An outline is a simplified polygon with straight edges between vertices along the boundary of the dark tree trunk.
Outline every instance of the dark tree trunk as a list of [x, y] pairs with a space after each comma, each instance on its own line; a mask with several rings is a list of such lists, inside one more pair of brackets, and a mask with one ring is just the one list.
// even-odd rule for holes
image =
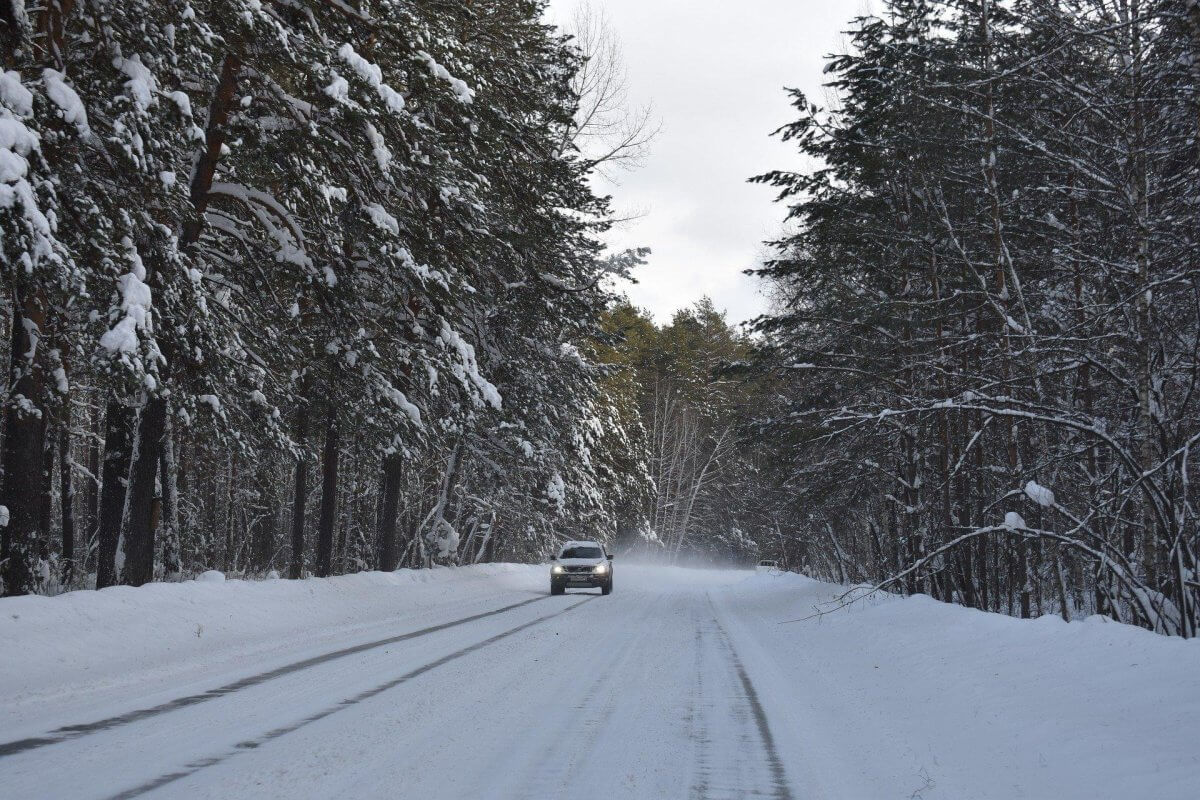
[[234, 487], [237, 479], [237, 472], [236, 455], [231, 453], [228, 462], [226, 494], [226, 508], [224, 530], [224, 547], [222, 571], [229, 573], [233, 571], [236, 566], [236, 559], [234, 537], [236, 522], [236, 508]]
[[49, 559], [52, 534], [52, 523], [55, 451], [57, 446], [57, 439], [48, 414], [43, 414], [42, 442], [43, 446], [42, 477], [39, 499], [38, 520], [38, 537], [37, 554], [39, 561]]
[[[868, 531], [873, 567], [872, 573], [877, 581], [883, 581], [887, 574], [887, 570], [882, 553], [883, 548], [880, 539], [878, 528], [874, 521], [868, 521]], [[783, 564], [785, 569], [789, 566], [785, 556]], [[783, 550], [782, 541], [781, 537], [781, 550]]]
[[499, 524], [493, 520], [490, 534], [484, 549], [484, 555], [480, 560], [486, 563], [490, 563], [496, 561], [496, 555], [500, 530]]
[[95, 545], [99, 524], [101, 465], [101, 451], [100, 442], [104, 432], [104, 421], [102, 412], [98, 408], [94, 414], [92, 432], [88, 439], [88, 469], [90, 476], [85, 484], [86, 488], [84, 498], [86, 517], [86, 534], [88, 538], [88, 551], [85, 555], [83, 566], [84, 573], [95, 565], [95, 554], [92, 549]]
[[374, 538], [373, 542], [372, 565], [377, 569], [382, 569], [383, 545], [382, 530], [383, 506], [387, 488], [387, 478], [385, 469], [380, 469], [378, 475], [379, 479], [374, 498]]
[[75, 570], [75, 537], [74, 494], [72, 478], [72, 469], [70, 428], [71, 422], [71, 406], [69, 398], [64, 398], [59, 443], [61, 521], [61, 581], [64, 586], [69, 586], [74, 578]]
[[[350, 528], [353, 518], [352, 513], [343, 513], [341, 524], [338, 529], [335, 551], [335, 556], [333, 562], [335, 566], [331, 573], [335, 570], [337, 574], [344, 574], [347, 570], [347, 566], [349, 558], [348, 549]], [[342, 506], [346, 505], [344, 500]]]
[[119, 544], [125, 504], [126, 486], [131, 456], [131, 437], [134, 420], [134, 411], [116, 401], [111, 401], [107, 404], [105, 426], [105, 451], [103, 461], [98, 536], [97, 578], [96, 587], [102, 588], [117, 584], [116, 554]]
[[392, 571], [396, 569], [397, 546], [396, 539], [396, 524], [403, 463], [401, 457], [397, 452], [386, 456], [383, 461], [382, 507], [379, 519], [379, 533], [380, 559], [379, 568], [383, 571]]
[[22, 43], [22, 36], [16, 13], [15, 4], [24, 0], [0, 0], [0, 58], [5, 69], [10, 69], [16, 66], [16, 55], [19, 51]]
[[307, 474], [308, 468], [307, 453], [303, 450], [307, 432], [308, 406], [303, 402], [297, 407], [296, 418], [296, 442], [300, 450], [296, 461], [291, 538], [291, 561], [289, 569], [289, 579], [300, 579], [303, 575], [305, 543], [304, 531], [307, 494]]
[[36, 346], [31, 330], [45, 331], [44, 305], [34, 296], [13, 303], [10, 360], [11, 398], [23, 397], [33, 407], [25, 407], [11, 400], [5, 412], [5, 431], [2, 460], [4, 471], [0, 503], [8, 509], [8, 522], [0, 530], [0, 582], [5, 596], [26, 594], [34, 591], [35, 581], [34, 563], [39, 524], [39, 503], [43, 487], [44, 430], [43, 375], [27, 356], [36, 356]]
[[205, 535], [205, 568], [212, 570], [218, 569], [221, 563], [218, 545], [220, 538], [217, 533], [221, 526], [222, 515], [220, 486], [214, 475], [205, 482], [207, 486]]
[[1028, 619], [1032, 617], [1033, 603], [1033, 597], [1030, 574], [1031, 554], [1031, 546], [1028, 540], [1022, 539], [1019, 544], [1017, 566], [1018, 578], [1020, 582], [1019, 599], [1019, 609], [1021, 618]]
[[[76, 0], [56, 0], [52, 2], [42, 3], [41, 13], [36, 17], [35, 30], [32, 43], [35, 57], [39, 64], [51, 65], [62, 71], [64, 67], [64, 49], [67, 19], [73, 10]], [[11, 1], [7, 4], [11, 9]]]
[[176, 578], [182, 571], [180, 544], [178, 497], [176, 474], [177, 470], [172, 421], [169, 412], [166, 416], [159, 465], [159, 480], [161, 488], [163, 532], [162, 558], [164, 578], [169, 579]]
[[989, 577], [988, 550], [988, 539], [986, 535], [978, 538], [977, 552], [974, 558], [979, 600], [979, 607], [983, 610], [992, 610], [992, 595]]
[[251, 566], [256, 571], [266, 570], [270, 565], [276, 545], [277, 532], [276, 525], [276, 514], [270, 513], [270, 507], [260, 509], [256, 507], [251, 512], [255, 516], [250, 526], [251, 550]]
[[140, 415], [133, 465], [130, 476], [128, 534], [123, 582], [137, 587], [153, 580], [154, 576], [155, 536], [160, 507], [157, 501], [156, 478], [162, 453], [162, 443], [166, 422], [167, 404], [165, 398], [150, 397]]
[[186, 248], [198, 241], [204, 224], [204, 217], [217, 165], [227, 138], [225, 127], [237, 97], [238, 78], [241, 66], [240, 56], [228, 52], [223, 60], [221, 72], [209, 111], [205, 134], [205, 145], [197, 161], [189, 191], [195, 214], [184, 224], [180, 243]]
[[334, 529], [336, 521], [338, 451], [338, 431], [335, 410], [331, 403], [327, 416], [322, 468], [322, 493], [315, 568], [315, 574], [319, 577], [328, 577], [331, 573]]

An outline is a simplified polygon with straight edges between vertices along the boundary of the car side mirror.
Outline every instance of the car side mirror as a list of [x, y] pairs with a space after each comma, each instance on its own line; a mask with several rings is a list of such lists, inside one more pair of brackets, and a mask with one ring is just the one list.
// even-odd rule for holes
[[611, 561], [613, 560], [613, 556], [612, 554], [608, 554], [607, 556], [607, 560]]

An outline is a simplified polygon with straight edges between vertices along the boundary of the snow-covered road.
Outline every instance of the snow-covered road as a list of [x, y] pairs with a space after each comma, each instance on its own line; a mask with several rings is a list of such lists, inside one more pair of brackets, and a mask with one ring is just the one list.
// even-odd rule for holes
[[[1200, 768], [1195, 742], [1200, 648], [1115, 625], [1010, 620], [918, 599], [870, 604], [816, 621], [779, 625], [832, 595], [834, 588], [798, 577], [618, 565], [616, 591], [547, 596], [544, 567], [448, 571], [433, 577], [356, 576], [325, 582], [198, 585], [97, 593], [4, 602], [0, 636], [15, 635], [18, 647], [0, 658], [0, 794], [16, 798], [207, 797], [470, 798], [950, 798], [1191, 797]], [[71, 637], [72, 603], [99, 605], [120, 603], [105, 619], [127, 617], [125, 639], [83, 658], [42, 631], [57, 618], [60, 637]], [[292, 612], [279, 621], [271, 603]]]

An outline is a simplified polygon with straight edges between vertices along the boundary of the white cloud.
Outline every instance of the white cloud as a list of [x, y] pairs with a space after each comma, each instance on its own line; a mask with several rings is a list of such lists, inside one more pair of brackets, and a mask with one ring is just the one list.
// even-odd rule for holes
[[[620, 39], [628, 69], [631, 99], [635, 105], [651, 103], [663, 127], [641, 169], [617, 176], [620, 185], [599, 184], [600, 190], [612, 193], [618, 210], [645, 211], [647, 215], [611, 234], [615, 247], [650, 246], [654, 251], [648, 266], [637, 271], [640, 283], [627, 289], [632, 301], [652, 311], [661, 322], [707, 293], [738, 322], [765, 310], [756, 281], [740, 273], [763, 253], [762, 242], [779, 234], [785, 209], [772, 203], [773, 189], [746, 183], [751, 176], [774, 169], [794, 169], [802, 166], [794, 148], [770, 137], [771, 132], [795, 117], [783, 87], [796, 87], [823, 103], [823, 56], [847, 48], [843, 34], [853, 17], [867, 10], [869, 0], [745, 0], [737, 5], [723, 0], [592, 0], [594, 7], [602, 8]], [[568, 20], [577, 0], [553, 0], [551, 19]]]

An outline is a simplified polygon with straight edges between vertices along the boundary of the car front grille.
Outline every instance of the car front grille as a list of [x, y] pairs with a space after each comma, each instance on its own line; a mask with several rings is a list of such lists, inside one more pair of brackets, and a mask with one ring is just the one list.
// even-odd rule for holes
[[565, 571], [570, 574], [589, 574], [593, 572], [593, 567], [589, 566], [565, 566]]

